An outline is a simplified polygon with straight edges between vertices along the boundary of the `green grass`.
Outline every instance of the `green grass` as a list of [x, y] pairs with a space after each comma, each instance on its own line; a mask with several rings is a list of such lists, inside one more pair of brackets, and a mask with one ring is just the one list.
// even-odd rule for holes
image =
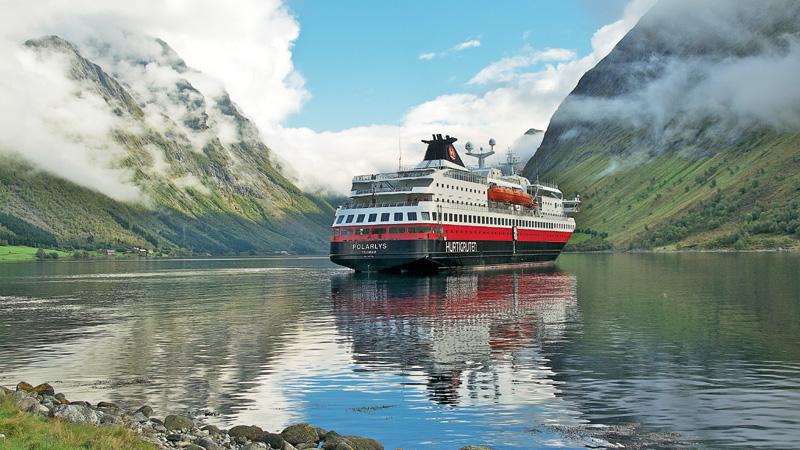
[[[29, 261], [36, 260], [35, 254], [37, 253], [38, 249], [36, 248], [21, 246], [0, 246], [0, 261]], [[69, 258], [71, 254], [60, 251], [55, 251], [59, 254], [59, 259]], [[46, 253], [51, 253], [55, 250], [45, 250]]]
[[78, 449], [111, 450], [123, 449], [138, 450], [152, 450], [157, 448], [144, 442], [132, 431], [119, 427], [98, 427], [87, 425], [77, 425], [55, 419], [45, 418], [22, 412], [16, 407], [11, 395], [0, 396], [0, 433], [6, 436], [0, 440], [0, 450], [45, 450], [69, 450]]
[[[737, 249], [800, 248], [800, 234], [797, 230], [796, 206], [793, 202], [800, 198], [800, 134], [774, 134], [753, 148], [740, 145], [722, 150], [713, 156], [698, 158], [683, 157], [679, 152], [662, 154], [645, 161], [627, 162], [599, 149], [581, 161], [546, 174], [544, 179], [556, 179], [568, 198], [577, 193], [581, 195], [581, 212], [576, 216], [577, 228], [594, 230], [608, 235], [606, 239], [618, 250], [635, 249], [673, 250], [726, 248]], [[757, 211], [761, 217], [748, 220]], [[571, 246], [581, 242], [570, 240]]]

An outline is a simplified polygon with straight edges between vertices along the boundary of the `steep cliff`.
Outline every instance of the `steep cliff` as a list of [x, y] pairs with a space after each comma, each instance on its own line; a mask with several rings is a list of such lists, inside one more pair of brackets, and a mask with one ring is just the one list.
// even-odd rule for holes
[[800, 186], [800, 90], [794, 80], [800, 63], [800, 3], [792, 1], [712, 1], [660, 0], [597, 66], [585, 74], [551, 119], [540, 148], [524, 167], [526, 176], [557, 180], [566, 193], [582, 193], [583, 211], [578, 218], [579, 227], [608, 237], [605, 247], [630, 248], [676, 247], [681, 248], [729, 248], [798, 247], [800, 207], [797, 203]]

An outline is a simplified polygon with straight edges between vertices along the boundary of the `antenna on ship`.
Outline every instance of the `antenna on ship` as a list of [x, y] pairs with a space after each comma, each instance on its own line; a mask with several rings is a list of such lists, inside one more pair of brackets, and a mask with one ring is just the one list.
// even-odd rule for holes
[[513, 152], [509, 146], [507, 153], [507, 162], [502, 165], [507, 165], [509, 166], [510, 174], [512, 175], [516, 175], [515, 171], [516, 169], [515, 165], [519, 162], [519, 159], [513, 156]]
[[398, 136], [398, 151], [399, 155], [398, 164], [398, 170], [402, 170], [402, 153], [401, 140], [401, 136]]
[[466, 150], [467, 150], [466, 154], [470, 156], [476, 157], [478, 160], [478, 168], [482, 169], [486, 167], [484, 162], [487, 157], [492, 155], [495, 153], [493, 149], [495, 144], [495, 140], [493, 138], [489, 140], [489, 145], [493, 148], [489, 151], [485, 153], [482, 146], [479, 153], [473, 153], [474, 146], [471, 142], [467, 142], [465, 146]]

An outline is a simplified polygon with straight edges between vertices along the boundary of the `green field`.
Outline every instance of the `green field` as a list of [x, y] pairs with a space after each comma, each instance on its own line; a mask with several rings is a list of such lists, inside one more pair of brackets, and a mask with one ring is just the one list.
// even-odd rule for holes
[[[36, 256], [38, 249], [36, 248], [21, 246], [0, 246], [0, 261], [32, 261], [37, 259]], [[66, 258], [70, 258], [71, 254], [61, 251], [55, 251], [58, 255], [58, 259]], [[55, 250], [44, 250], [47, 254], [51, 253]]]

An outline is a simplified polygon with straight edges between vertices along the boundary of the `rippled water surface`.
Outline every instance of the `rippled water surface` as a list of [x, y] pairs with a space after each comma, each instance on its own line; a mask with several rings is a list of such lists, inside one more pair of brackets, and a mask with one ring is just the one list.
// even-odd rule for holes
[[10, 387], [23, 380], [34, 384], [49, 382], [71, 399], [114, 402], [133, 408], [149, 403], [158, 417], [177, 412], [222, 427], [251, 423], [274, 432], [301, 421], [338, 432], [376, 438], [388, 448], [455, 449], [468, 444], [487, 445], [496, 449], [601, 446], [616, 442], [653, 448], [798, 448], [800, 425], [800, 255], [793, 253], [747, 253], [739, 254], [622, 254], [562, 255], [554, 267], [467, 271], [426, 275], [357, 274], [337, 267], [323, 258], [22, 263], [0, 264], [0, 384]]

